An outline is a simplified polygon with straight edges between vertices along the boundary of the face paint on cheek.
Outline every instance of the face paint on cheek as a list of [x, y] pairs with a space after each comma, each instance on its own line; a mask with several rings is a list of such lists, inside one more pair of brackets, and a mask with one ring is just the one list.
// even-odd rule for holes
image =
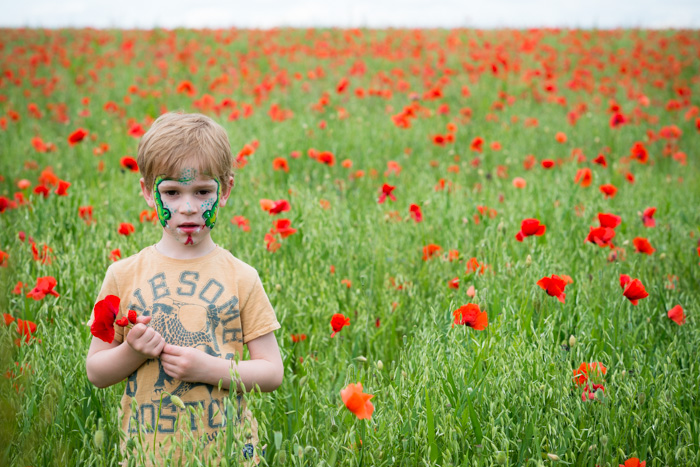
[[163, 227], [167, 227], [167, 222], [171, 217], [171, 213], [169, 209], [165, 206], [162, 200], [161, 195], [159, 191], [159, 187], [160, 183], [165, 180], [162, 176], [157, 176], [154, 181], [153, 189], [154, 203], [155, 201], [157, 215], [160, 222]]
[[213, 203], [210, 209], [204, 211], [202, 215], [205, 221], [205, 225], [211, 229], [213, 229], [217, 219], [218, 209], [219, 205], [219, 201], [221, 197], [221, 185], [218, 179], [214, 178], [217, 184], [217, 189], [216, 198]]

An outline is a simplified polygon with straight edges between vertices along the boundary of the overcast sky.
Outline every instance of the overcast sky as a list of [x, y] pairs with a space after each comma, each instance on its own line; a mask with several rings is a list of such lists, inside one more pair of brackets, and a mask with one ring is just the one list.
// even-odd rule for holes
[[0, 0], [0, 27], [52, 27], [141, 28], [165, 27], [216, 28], [234, 27], [245, 28], [268, 28], [280, 26], [308, 27], [321, 26], [352, 27], [467, 27], [483, 28], [504, 27], [572, 27], [595, 28], [633, 27], [654, 28], [700, 28], [700, 0], [397, 0], [250, 0], [246, 1], [182, 0], [116, 0], [112, 1], [92, 0]]

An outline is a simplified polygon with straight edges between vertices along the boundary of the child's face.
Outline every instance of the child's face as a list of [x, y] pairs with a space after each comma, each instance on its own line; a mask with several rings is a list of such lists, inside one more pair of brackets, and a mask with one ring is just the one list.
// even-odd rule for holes
[[216, 221], [219, 205], [223, 205], [228, 197], [229, 189], [222, 193], [222, 183], [217, 179], [200, 174], [194, 167], [184, 167], [178, 178], [156, 177], [151, 192], [151, 197], [146, 197], [151, 207], [155, 207], [160, 221], [165, 233], [183, 245], [196, 245], [207, 238]]

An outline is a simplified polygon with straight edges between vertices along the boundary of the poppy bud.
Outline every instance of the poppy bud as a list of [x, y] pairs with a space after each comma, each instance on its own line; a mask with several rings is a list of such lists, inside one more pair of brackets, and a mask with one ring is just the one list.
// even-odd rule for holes
[[173, 395], [172, 394], [171, 399], [172, 404], [181, 409], [185, 409], [185, 406], [182, 400], [177, 396]]
[[359, 356], [354, 359], [364, 363], [365, 362], [367, 362], [367, 358], [363, 356]]
[[281, 284], [276, 284], [275, 287], [276, 290], [279, 291], [280, 291], [282, 287]]
[[530, 267], [532, 263], [532, 259], [531, 255], [528, 254], [526, 258], [525, 263], [526, 267]]
[[571, 335], [569, 338], [569, 347], [574, 347], [576, 344], [576, 340], [575, 336]]
[[600, 441], [604, 448], [608, 443], [608, 439], [607, 435], [602, 435], [600, 439]]
[[557, 455], [552, 453], [548, 453], [547, 456], [549, 459], [555, 462], [560, 460], [560, 457]]
[[498, 452], [495, 459], [497, 464], [501, 465], [505, 465], [507, 458], [506, 460], [506, 455], [503, 451], [499, 451], [501, 452]]
[[95, 432], [94, 436], [94, 440], [95, 446], [99, 449], [101, 449], [103, 445], [104, 439], [104, 431], [100, 429], [99, 429]]
[[378, 360], [376, 363], [377, 369], [381, 371], [381, 369], [382, 371], [384, 366], [381, 360]]

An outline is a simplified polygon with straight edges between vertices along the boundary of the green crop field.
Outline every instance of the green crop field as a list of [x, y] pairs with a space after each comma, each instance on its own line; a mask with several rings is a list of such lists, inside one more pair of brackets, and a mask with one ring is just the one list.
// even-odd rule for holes
[[[159, 241], [162, 232], [141, 194], [135, 159], [139, 138], [162, 112], [176, 110], [208, 114], [227, 130], [236, 160], [235, 188], [212, 233], [214, 241], [257, 269], [283, 328], [276, 332], [285, 367], [284, 383], [274, 392], [245, 395], [258, 421], [262, 465], [453, 466], [523, 465], [634, 466], [637, 459], [649, 466], [700, 466], [700, 189], [700, 33], [696, 31], [622, 30], [156, 30], [144, 31], [4, 29], [0, 31], [0, 288], [0, 465], [116, 465], [121, 459], [119, 405], [125, 383], [99, 390], [88, 381], [84, 365], [91, 337], [88, 321], [108, 265]], [[210, 465], [221, 455], [234, 465], [241, 438], [231, 423], [222, 432], [227, 451], [200, 451], [190, 442], [191, 465]], [[340, 390], [359, 381], [374, 407], [370, 418], [359, 418], [344, 405]], [[277, 201], [287, 200], [291, 209], [273, 215], [269, 208]]]

